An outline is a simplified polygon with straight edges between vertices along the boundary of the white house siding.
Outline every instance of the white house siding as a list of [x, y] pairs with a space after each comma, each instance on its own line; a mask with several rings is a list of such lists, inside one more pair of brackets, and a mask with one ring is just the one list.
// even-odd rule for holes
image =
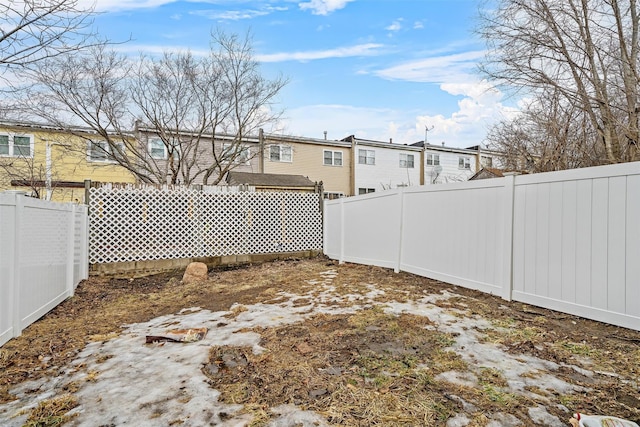
[[[410, 150], [406, 149], [364, 145], [356, 145], [354, 154], [355, 160], [355, 194], [358, 194], [360, 188], [374, 189], [376, 192], [391, 188], [420, 185], [420, 176], [421, 170], [420, 166], [421, 156], [420, 150]], [[371, 165], [359, 164], [359, 149], [375, 150], [375, 164]], [[413, 168], [400, 168], [400, 153], [404, 154], [413, 155], [414, 163]]]
[[[425, 184], [457, 182], [467, 181], [476, 171], [476, 161], [477, 153], [473, 151], [454, 151], [449, 148], [431, 148], [427, 147], [424, 158], [425, 164]], [[440, 172], [436, 174], [435, 166], [427, 164], [429, 158], [429, 154], [438, 154], [441, 168]], [[469, 158], [470, 169], [464, 169], [459, 167], [459, 161], [460, 157]]]

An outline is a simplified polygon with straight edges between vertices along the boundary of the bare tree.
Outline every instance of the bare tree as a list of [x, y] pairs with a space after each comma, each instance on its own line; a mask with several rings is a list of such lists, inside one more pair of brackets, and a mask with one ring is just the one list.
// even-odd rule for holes
[[91, 28], [93, 22], [94, 6], [82, 7], [80, 0], [21, 0], [19, 1], [4, 1], [0, 6], [0, 68], [3, 72], [10, 68], [28, 67], [41, 60], [59, 55], [77, 51], [88, 44], [95, 35]]
[[[0, 156], [0, 186], [5, 188], [16, 187], [26, 188], [31, 192], [31, 196], [50, 200], [58, 188], [69, 185], [70, 181], [64, 181], [65, 176], [73, 175], [75, 166], [73, 161], [70, 162], [64, 148], [68, 147], [73, 143], [64, 138], [55, 140], [45, 141], [46, 145], [45, 163], [39, 161], [31, 150], [27, 147], [22, 147], [18, 151], [14, 145], [12, 156]], [[56, 145], [59, 150], [51, 150]], [[5, 134], [0, 137], [8, 138]], [[12, 137], [16, 137], [15, 133]]]
[[[33, 75], [39, 86], [29, 97], [33, 111], [50, 122], [73, 131], [71, 123], [90, 128], [102, 144], [95, 146], [138, 177], [142, 182], [191, 184], [197, 182], [217, 185], [228, 171], [247, 161], [246, 138], [266, 124], [275, 122], [279, 114], [271, 108], [277, 94], [288, 81], [281, 77], [270, 81], [262, 76], [257, 63], [253, 58], [249, 34], [245, 39], [218, 32], [213, 35], [210, 55], [197, 57], [188, 52], [168, 52], [159, 57], [143, 56], [136, 63], [104, 46], [95, 47], [80, 55], [62, 55], [39, 64]], [[154, 142], [161, 142], [161, 156], [154, 156], [148, 152], [147, 138], [150, 133]], [[96, 143], [82, 131], [77, 136], [88, 138], [88, 144]], [[144, 129], [145, 135], [133, 131], [134, 123], [137, 130]], [[60, 111], [68, 111], [68, 117], [61, 116]]]
[[[565, 115], [564, 119], [573, 119], [577, 116], [586, 121], [582, 129], [591, 131], [583, 133], [585, 146], [604, 156], [599, 160], [611, 163], [638, 160], [640, 99], [638, 97], [640, 84], [639, 61], [640, 16], [636, 0], [499, 0], [497, 6], [482, 13], [479, 31], [488, 43], [488, 54], [481, 69], [488, 77], [512, 87], [522, 89], [535, 98], [552, 93], [562, 99], [556, 104], [577, 109]], [[551, 122], [546, 129], [550, 138], [554, 139], [555, 126]], [[562, 137], [554, 142], [562, 147]], [[580, 149], [575, 145], [566, 149]]]
[[46, 171], [44, 165], [35, 163], [33, 157], [21, 156], [9, 158], [0, 158], [0, 168], [2, 180], [1, 186], [7, 188], [13, 186], [26, 187], [31, 191], [31, 195], [38, 198], [43, 198], [46, 185]]
[[503, 167], [508, 170], [536, 172], [544, 172], [600, 165], [606, 162], [603, 146], [590, 136], [594, 133], [584, 111], [573, 105], [568, 104], [558, 92], [545, 91], [527, 104], [515, 118], [503, 120], [491, 128], [487, 135], [487, 142], [491, 148], [502, 153]]

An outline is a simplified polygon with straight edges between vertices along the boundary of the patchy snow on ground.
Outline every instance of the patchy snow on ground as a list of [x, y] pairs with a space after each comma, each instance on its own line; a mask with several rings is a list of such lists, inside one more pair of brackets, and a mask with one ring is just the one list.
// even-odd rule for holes
[[[271, 327], [299, 322], [317, 313], [338, 314], [350, 313], [375, 304], [374, 298], [382, 293], [374, 284], [366, 286], [366, 294], [338, 295], [333, 287], [334, 271], [322, 272], [317, 281], [308, 282], [317, 286], [312, 295], [305, 296], [311, 303], [301, 306], [294, 303], [294, 299], [301, 299], [300, 295], [280, 294], [289, 300], [275, 304], [257, 304], [226, 312], [213, 312], [197, 308], [186, 309], [174, 315], [159, 317], [145, 323], [127, 325], [118, 337], [88, 344], [61, 377], [22, 384], [11, 392], [18, 397], [16, 401], [0, 406], [0, 425], [10, 427], [23, 425], [30, 409], [41, 401], [64, 393], [63, 387], [74, 383], [79, 406], [72, 411], [76, 415], [68, 424], [74, 426], [167, 426], [176, 424], [188, 426], [214, 425], [223, 426], [247, 426], [251, 415], [241, 413], [242, 406], [225, 404], [219, 401], [219, 392], [211, 387], [201, 369], [206, 362], [210, 346], [251, 346], [256, 353], [261, 352], [260, 335], [247, 331], [255, 327]], [[428, 317], [439, 331], [453, 333], [456, 341], [450, 348], [468, 362], [470, 372], [449, 372], [439, 375], [439, 379], [470, 386], [477, 385], [476, 373], [487, 368], [499, 370], [509, 384], [510, 392], [526, 394], [533, 387], [553, 393], [572, 393], [580, 390], [552, 375], [560, 365], [533, 357], [508, 354], [497, 345], [479, 340], [482, 330], [491, 326], [484, 318], [455, 316], [455, 309], [438, 307], [435, 302], [450, 298], [453, 294], [445, 292], [406, 303], [384, 302], [385, 312], [396, 314], [406, 313]], [[270, 426], [322, 426], [327, 424], [319, 414], [300, 410], [291, 404], [270, 409], [275, 414]], [[158, 334], [170, 329], [183, 329], [207, 326], [209, 330], [203, 340], [192, 343], [163, 343], [145, 344], [145, 336]], [[566, 425], [541, 406], [529, 408], [529, 415], [534, 423], [553, 427]], [[510, 414], [493, 414], [489, 426], [516, 426], [522, 423]], [[466, 413], [462, 413], [448, 420], [449, 427], [463, 427], [471, 423]], [[350, 301], [349, 307], [339, 307], [330, 303]], [[471, 403], [461, 402], [463, 408], [474, 410]]]

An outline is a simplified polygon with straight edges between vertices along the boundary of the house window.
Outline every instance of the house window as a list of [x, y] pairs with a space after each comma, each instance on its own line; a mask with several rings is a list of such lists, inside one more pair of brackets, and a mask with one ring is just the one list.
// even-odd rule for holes
[[426, 164], [429, 166], [435, 166], [440, 165], [440, 163], [439, 154], [427, 153], [426, 156]]
[[149, 154], [152, 159], [156, 159], [163, 160], [168, 158], [168, 154], [165, 146], [162, 140], [158, 139], [151, 139], [148, 144], [148, 150]]
[[492, 163], [492, 157], [486, 156], [481, 156], [481, 165], [484, 167], [490, 168], [493, 166]]
[[232, 161], [235, 163], [245, 164], [249, 162], [250, 156], [250, 152], [249, 147], [243, 147], [236, 144], [225, 143], [223, 146], [222, 159], [228, 161]]
[[400, 156], [400, 168], [414, 168], [414, 155], [401, 153]]
[[358, 194], [361, 195], [375, 192], [375, 188], [359, 188], [358, 190]]
[[90, 144], [90, 148], [89, 159], [92, 161], [107, 161], [109, 156], [108, 145], [106, 142], [96, 142], [92, 141]]
[[468, 157], [459, 157], [459, 169], [463, 169], [470, 170], [471, 168], [470, 158]]
[[338, 199], [344, 197], [344, 193], [342, 192], [326, 192], [325, 190], [323, 197], [325, 198], [323, 199], [331, 200]]
[[292, 162], [292, 147], [284, 145], [270, 145], [270, 160], [274, 162]]
[[358, 152], [358, 160], [359, 164], [371, 165], [375, 165], [375, 151], [373, 150], [359, 149]]
[[342, 166], [342, 152], [340, 151], [336, 151], [324, 150], [323, 153], [323, 165], [338, 166]]
[[[114, 162], [116, 153], [113, 153], [113, 149], [108, 142], [104, 141], [91, 141], [89, 144], [89, 161], [96, 162]], [[124, 143], [116, 143], [117, 148], [120, 152], [124, 152]]]
[[0, 136], [0, 156], [25, 157], [33, 157], [33, 136], [26, 136], [10, 135], [5, 134]]

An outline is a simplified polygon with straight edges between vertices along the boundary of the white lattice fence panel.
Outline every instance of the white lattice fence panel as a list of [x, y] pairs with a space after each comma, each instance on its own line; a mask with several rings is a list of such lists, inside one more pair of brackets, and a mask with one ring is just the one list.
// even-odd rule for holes
[[172, 189], [92, 188], [90, 200], [90, 263], [97, 263], [265, 253], [272, 253], [322, 249], [322, 221], [319, 205], [318, 194], [229, 192], [213, 193], [182, 189]]

